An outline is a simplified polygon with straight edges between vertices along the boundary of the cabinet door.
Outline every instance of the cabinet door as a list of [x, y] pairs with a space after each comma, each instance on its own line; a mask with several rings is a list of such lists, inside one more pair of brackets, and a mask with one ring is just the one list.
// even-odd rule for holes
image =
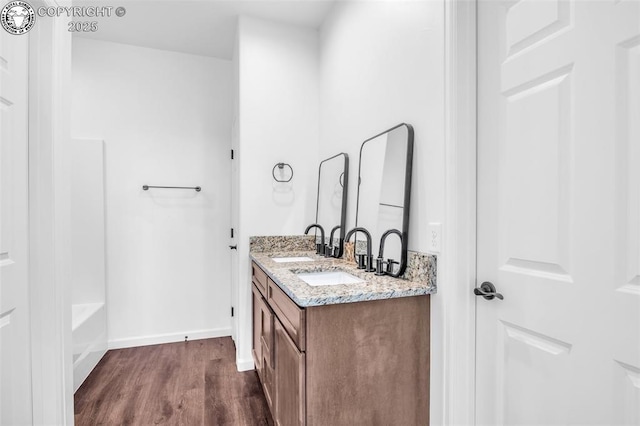
[[264, 393], [267, 403], [274, 419], [276, 418], [276, 411], [274, 405], [274, 369], [270, 363], [270, 352], [263, 347], [262, 374], [261, 380]]
[[252, 354], [256, 369], [259, 375], [262, 377], [262, 344], [261, 340], [263, 332], [262, 322], [262, 314], [264, 302], [260, 293], [255, 286], [252, 286], [252, 305], [253, 327]]
[[274, 368], [273, 348], [274, 346], [274, 323], [275, 315], [263, 297], [261, 300], [261, 339], [263, 362], [268, 362], [270, 368]]
[[299, 351], [294, 342], [289, 336], [279, 320], [275, 320], [275, 374], [276, 424], [281, 426], [304, 425], [306, 420], [305, 403], [305, 354]]
[[274, 315], [264, 299], [262, 299], [262, 306], [261, 310], [262, 322], [262, 334], [261, 338], [262, 354], [262, 365], [261, 363], [262, 372], [261, 379], [266, 399], [272, 414], [275, 414], [273, 403], [274, 367], [275, 369], [274, 348]]

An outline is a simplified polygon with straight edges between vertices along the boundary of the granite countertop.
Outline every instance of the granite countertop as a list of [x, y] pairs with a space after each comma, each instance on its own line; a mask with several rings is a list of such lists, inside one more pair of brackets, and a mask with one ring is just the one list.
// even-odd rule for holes
[[[436, 293], [435, 280], [421, 281], [416, 281], [386, 276], [380, 276], [358, 269], [355, 263], [343, 259], [327, 258], [318, 255], [314, 252], [308, 251], [275, 251], [273, 252], [251, 252], [250, 256], [285, 293], [297, 304], [301, 307], [306, 307], [385, 299], [432, 294]], [[316, 271], [338, 270], [347, 272], [365, 281], [355, 284], [320, 286], [313, 287], [301, 280], [295, 273]], [[308, 256], [314, 261], [278, 263], [272, 260], [273, 257], [297, 257]]]

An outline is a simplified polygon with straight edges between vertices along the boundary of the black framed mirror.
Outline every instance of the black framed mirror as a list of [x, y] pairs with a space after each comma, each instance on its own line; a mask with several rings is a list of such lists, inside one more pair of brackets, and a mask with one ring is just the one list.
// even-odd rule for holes
[[345, 153], [339, 153], [320, 162], [318, 170], [318, 182], [316, 212], [316, 223], [322, 226], [325, 231], [325, 246], [326, 254], [335, 257], [341, 257], [343, 253], [346, 221], [346, 215], [348, 195], [349, 156]]
[[[402, 123], [364, 141], [360, 147], [356, 217], [356, 227], [364, 227], [370, 232], [373, 253], [377, 258], [378, 275], [383, 273], [397, 277], [403, 274], [407, 265], [407, 254], [414, 134], [413, 126]], [[364, 233], [356, 233], [356, 254], [364, 254], [365, 238]], [[384, 271], [379, 270], [384, 266]]]

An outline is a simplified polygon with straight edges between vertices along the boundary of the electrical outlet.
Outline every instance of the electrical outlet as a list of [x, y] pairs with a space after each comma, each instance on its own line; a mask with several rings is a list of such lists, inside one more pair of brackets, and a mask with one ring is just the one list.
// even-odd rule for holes
[[441, 252], [442, 228], [442, 223], [429, 223], [428, 227], [429, 237], [428, 243], [430, 252], [439, 253]]

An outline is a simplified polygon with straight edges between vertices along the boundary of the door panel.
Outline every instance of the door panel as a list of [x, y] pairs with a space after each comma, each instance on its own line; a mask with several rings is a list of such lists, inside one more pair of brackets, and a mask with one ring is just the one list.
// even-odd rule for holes
[[640, 424], [640, 166], [640, 2], [634, 0], [610, 1], [480, 1], [478, 9], [478, 283], [492, 281], [505, 300], [477, 300], [477, 424]]
[[556, 280], [571, 282], [568, 223], [570, 204], [570, 132], [568, 128], [571, 114], [571, 71], [569, 66], [538, 78], [534, 78], [504, 92], [505, 100], [505, 137], [499, 147], [502, 161], [498, 164], [499, 182], [499, 221], [505, 225], [500, 227], [499, 260], [502, 270], [530, 276], [541, 276]]
[[15, 36], [0, 30], [0, 425], [32, 424], [32, 417], [28, 275], [28, 183], [27, 78], [28, 38], [24, 36]]

